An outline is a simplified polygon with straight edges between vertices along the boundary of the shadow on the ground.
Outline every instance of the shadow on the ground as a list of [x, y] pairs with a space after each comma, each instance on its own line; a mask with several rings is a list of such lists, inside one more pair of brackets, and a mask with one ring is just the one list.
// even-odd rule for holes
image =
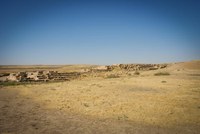
[[187, 125], [189, 126], [178, 125], [171, 128], [166, 128], [134, 122], [126, 120], [108, 119], [104, 119], [96, 118], [84, 115], [78, 114], [69, 113], [60, 109], [47, 108], [44, 104], [37, 103], [34, 99], [29, 96], [21, 96], [17, 90], [0, 88], [0, 133], [15, 134], [75, 134], [133, 134], [157, 134], [155, 133], [164, 134], [173, 134], [177, 133], [186, 134], [191, 134], [189, 133], [197, 134], [200, 130], [199, 126], [193, 126]]

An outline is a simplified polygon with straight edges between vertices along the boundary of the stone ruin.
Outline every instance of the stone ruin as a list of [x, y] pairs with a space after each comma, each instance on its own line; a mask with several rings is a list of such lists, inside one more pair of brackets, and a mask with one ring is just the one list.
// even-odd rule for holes
[[103, 71], [111, 71], [116, 69], [120, 70], [131, 71], [137, 71], [141, 70], [143, 71], [154, 70], [161, 69], [167, 67], [167, 64], [113, 64], [115, 65], [101, 66], [94, 68], [91, 69], [92, 72]]
[[0, 81], [4, 82], [8, 81], [23, 82], [39, 82], [56, 81], [67, 81], [73, 79], [74, 79], [80, 76], [80, 73], [76, 72], [62, 73], [56, 72], [58, 71], [35, 71], [31, 72], [24, 72], [12, 73], [8, 74], [10, 73], [2, 74], [0, 76]]
[[116, 64], [114, 65], [104, 66], [100, 66], [90, 69], [85, 69], [78, 72], [72, 72], [62, 73], [55, 71], [39, 71], [27, 72], [9, 73], [0, 74], [0, 82], [6, 82], [10, 81], [21, 82], [38, 82], [57, 81], [67, 81], [78, 78], [82, 76], [87, 76], [87, 74], [94, 74], [100, 72], [106, 72], [115, 70], [134, 71], [144, 71], [161, 69], [167, 67], [167, 64]]

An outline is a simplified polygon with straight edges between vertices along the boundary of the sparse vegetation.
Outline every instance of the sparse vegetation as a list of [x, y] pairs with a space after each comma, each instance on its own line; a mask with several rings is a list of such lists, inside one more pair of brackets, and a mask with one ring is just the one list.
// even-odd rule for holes
[[156, 76], [161, 76], [166, 75], [166, 76], [171, 74], [168, 72], [159, 72], [154, 74]]
[[89, 107], [89, 104], [85, 103], [82, 104], [86, 107]]
[[15, 82], [9, 81], [11, 82], [0, 82], [0, 85], [3, 86], [12, 86], [19, 85], [23, 85], [24, 83]]
[[194, 76], [200, 76], [200, 74], [189, 74], [187, 75]]
[[56, 83], [62, 83], [62, 81], [55, 81], [41, 82], [21, 82], [9, 81], [7, 82], [0, 82], [0, 86], [12, 86], [25, 85], [25, 86], [28, 85], [43, 85], [41, 84], [45, 85], [43, 84]]

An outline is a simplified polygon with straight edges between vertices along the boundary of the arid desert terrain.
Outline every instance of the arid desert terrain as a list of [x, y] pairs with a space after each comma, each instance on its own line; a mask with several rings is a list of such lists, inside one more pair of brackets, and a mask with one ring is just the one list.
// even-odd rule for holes
[[[146, 71], [141, 70], [137, 71], [129, 71], [117, 69], [110, 71], [105, 71], [86, 73], [81, 77], [69, 81], [53, 82], [29, 83], [24, 83], [16, 85], [0, 84], [0, 134], [200, 134], [200, 61], [189, 61], [191, 62], [170, 63], [166, 68]], [[53, 70], [67, 72], [81, 70], [85, 70], [97, 66], [87, 65], [49, 66], [41, 66], [0, 66], [0, 73], [11, 72], [41, 70]]]

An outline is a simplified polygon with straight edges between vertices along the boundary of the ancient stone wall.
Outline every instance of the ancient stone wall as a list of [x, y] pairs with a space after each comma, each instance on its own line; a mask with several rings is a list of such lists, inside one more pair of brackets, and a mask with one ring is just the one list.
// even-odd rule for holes
[[11, 73], [7, 76], [1, 75], [0, 78], [1, 78], [3, 82], [9, 81], [22, 82], [38, 82], [55, 81], [64, 81], [74, 79], [80, 76], [80, 73], [75, 72], [65, 73], [60, 73], [56, 71], [36, 71], [32, 72], [25, 72]]

